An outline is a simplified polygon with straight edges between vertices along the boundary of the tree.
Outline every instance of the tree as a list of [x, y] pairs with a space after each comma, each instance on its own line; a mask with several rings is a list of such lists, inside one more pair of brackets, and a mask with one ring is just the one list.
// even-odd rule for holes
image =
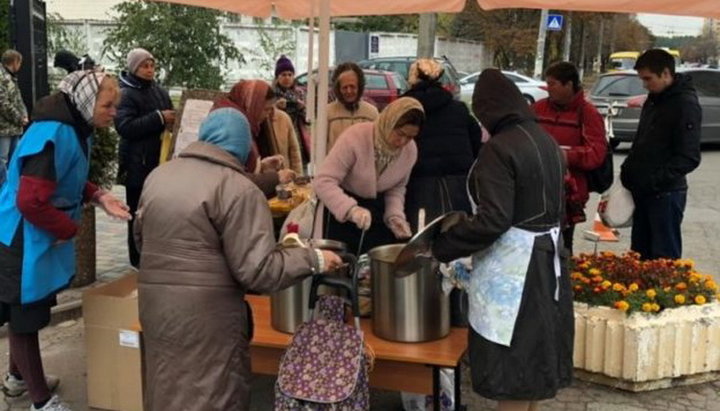
[[679, 49], [683, 60], [686, 61], [709, 64], [713, 62], [718, 55], [719, 47], [716, 37], [710, 32], [694, 38]]
[[419, 17], [417, 14], [411, 14], [409, 15], [370, 16], [364, 16], [353, 19], [355, 21], [344, 21], [348, 19], [342, 19], [334, 24], [335, 29], [362, 32], [393, 32], [418, 33]]
[[465, 9], [456, 16], [449, 29], [452, 37], [481, 41], [493, 52], [493, 64], [500, 68], [527, 71], [531, 70], [533, 66], [537, 39], [538, 21], [540, 14], [539, 10], [519, 9], [514, 9], [487, 11], [481, 10], [476, 2], [468, 2]]
[[10, 0], [0, 0], [0, 49], [4, 51], [5, 50], [10, 47]]
[[162, 3], [127, 1], [114, 7], [117, 15], [114, 19], [116, 26], [108, 30], [103, 52], [112, 60], [124, 67], [126, 54], [135, 47], [143, 47], [154, 55], [162, 74], [163, 85], [196, 88], [219, 89], [224, 83], [224, 77], [221, 66], [234, 59], [238, 59], [243, 63], [243, 57], [230, 38], [220, 32], [220, 25], [223, 13], [209, 9]]

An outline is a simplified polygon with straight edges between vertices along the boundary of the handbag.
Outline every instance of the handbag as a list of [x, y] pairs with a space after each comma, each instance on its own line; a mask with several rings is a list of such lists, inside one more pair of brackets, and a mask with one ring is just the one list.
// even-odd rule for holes
[[[605, 141], [606, 145], [606, 155], [601, 165], [594, 169], [586, 172], [586, 176], [588, 191], [601, 194], [608, 190], [613, 185], [614, 175], [613, 150], [606, 137]], [[583, 114], [584, 105], [580, 105], [579, 112], [580, 128], [584, 127]]]
[[635, 206], [631, 193], [622, 184], [619, 178], [612, 184], [611, 188], [601, 195], [600, 201], [598, 204], [598, 213], [604, 225], [613, 228], [622, 228], [632, 226], [633, 216]]

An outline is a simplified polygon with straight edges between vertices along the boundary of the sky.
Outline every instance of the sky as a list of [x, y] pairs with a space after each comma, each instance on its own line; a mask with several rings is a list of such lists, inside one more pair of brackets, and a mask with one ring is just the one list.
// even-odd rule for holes
[[686, 35], [695, 36], [701, 34], [704, 19], [701, 17], [692, 17], [676, 16], [653, 14], [637, 14], [639, 22], [649, 28], [654, 35], [659, 36], [682, 36]]

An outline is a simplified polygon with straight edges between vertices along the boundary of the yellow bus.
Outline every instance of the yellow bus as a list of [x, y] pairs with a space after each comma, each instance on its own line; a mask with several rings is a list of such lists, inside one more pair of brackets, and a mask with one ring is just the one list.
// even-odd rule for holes
[[[637, 59], [641, 53], [636, 51], [623, 51], [612, 53], [609, 58], [608, 71], [632, 70]], [[678, 50], [666, 48], [662, 48], [674, 57], [675, 61], [675, 66], [679, 67], [681, 64], [680, 52]]]

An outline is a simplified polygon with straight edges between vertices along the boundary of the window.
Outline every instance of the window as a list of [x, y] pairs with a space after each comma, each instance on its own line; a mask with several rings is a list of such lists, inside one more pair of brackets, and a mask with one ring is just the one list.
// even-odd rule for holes
[[380, 90], [389, 89], [384, 75], [366, 74], [366, 88], [375, 90], [380, 89]]
[[600, 77], [592, 90], [591, 95], [605, 97], [627, 97], [647, 94], [647, 91], [643, 88], [642, 81], [635, 75], [612, 75]]
[[409, 86], [407, 82], [404, 77], [398, 73], [393, 73], [393, 83], [394, 81], [396, 88], [397, 86], [398, 94], [400, 95], [405, 93], [409, 88]]
[[720, 98], [720, 72], [702, 71], [692, 71], [687, 73], [692, 79], [694, 87], [696, 88], [698, 96]]

